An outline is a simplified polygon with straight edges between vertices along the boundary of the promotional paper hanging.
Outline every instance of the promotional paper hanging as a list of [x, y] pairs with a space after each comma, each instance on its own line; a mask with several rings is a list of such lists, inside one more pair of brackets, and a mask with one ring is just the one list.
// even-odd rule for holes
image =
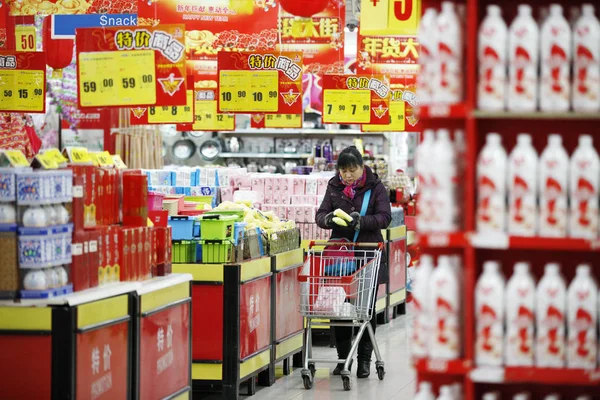
[[220, 52], [218, 59], [219, 85], [218, 112], [241, 113], [259, 113], [300, 114], [302, 110], [302, 52], [273, 54], [262, 52]]
[[253, 114], [251, 117], [251, 128], [302, 128], [302, 114]]
[[185, 30], [183, 25], [162, 25], [154, 28], [126, 27], [116, 28], [93, 28], [77, 29], [76, 39], [78, 76], [79, 80], [78, 93], [80, 107], [159, 106], [169, 106], [186, 105], [187, 98], [186, 89], [185, 48], [184, 42]]
[[187, 89], [187, 98], [185, 106], [162, 106], [140, 107], [130, 108], [130, 125], [136, 125], [161, 124], [177, 124], [192, 123], [194, 119], [194, 91], [191, 89]]
[[24, 52], [32, 52], [36, 51], [36, 30], [35, 26], [29, 25], [16, 25], [15, 28], [15, 36], [16, 50]]
[[45, 54], [40, 52], [0, 52], [0, 111], [5, 112], [45, 113], [46, 63]]
[[194, 96], [194, 114], [193, 123], [185, 124], [177, 124], [177, 131], [233, 131], [235, 128], [235, 114], [217, 113], [217, 102], [218, 90], [215, 83], [209, 80], [195, 82], [196, 89]]
[[415, 35], [419, 24], [421, 13], [421, 0], [361, 0], [360, 25], [363, 34], [370, 35]]
[[390, 124], [389, 110], [390, 106], [390, 99], [389, 78], [379, 75], [372, 76], [360, 75], [325, 75], [323, 82], [323, 123], [362, 124]]

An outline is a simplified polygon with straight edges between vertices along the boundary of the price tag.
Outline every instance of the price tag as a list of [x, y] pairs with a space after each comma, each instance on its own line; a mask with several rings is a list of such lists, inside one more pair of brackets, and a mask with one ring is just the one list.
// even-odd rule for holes
[[220, 101], [220, 112], [277, 112], [279, 103], [278, 96], [278, 72], [274, 70], [270, 71], [220, 71], [219, 89]]
[[120, 155], [112, 155], [113, 162], [117, 169], [127, 169], [127, 167], [121, 158]]
[[135, 50], [133, 51], [94, 52], [78, 54], [79, 70], [79, 85], [80, 103], [82, 107], [121, 106], [147, 104], [156, 104], [156, 91], [155, 54], [153, 50]]
[[323, 122], [328, 123], [357, 123], [362, 124], [369, 123], [371, 119], [371, 94], [369, 90], [332, 90], [324, 91], [323, 106]]
[[362, 125], [362, 130], [365, 132], [401, 132], [405, 131], [406, 125], [405, 110], [406, 112], [406, 104], [401, 97], [397, 99], [394, 91], [392, 95], [390, 102], [390, 124], [384, 125], [377, 125], [379, 124], [372, 125], [368, 124]]
[[56, 169], [58, 168], [58, 164], [51, 154], [45, 153], [41, 153], [43, 154], [38, 154], [35, 158], [39, 163], [42, 167], [44, 169], [48, 170], [52, 169]]
[[58, 149], [54, 148], [46, 150], [43, 153], [45, 158], [46, 157], [53, 160], [60, 166], [61, 164], [65, 164], [68, 160], [68, 159], [64, 157]]
[[95, 166], [106, 167], [110, 167], [114, 165], [111, 155], [107, 152], [92, 152], [88, 153], [90, 157], [93, 161]]
[[266, 114], [265, 117], [265, 128], [302, 128], [302, 115], [298, 114]]
[[88, 151], [87, 148], [79, 147], [69, 147], [65, 149], [65, 150], [71, 162], [75, 164], [93, 164], [93, 160]]
[[16, 50], [23, 52], [32, 52], [36, 51], [36, 30], [34, 26], [24, 25], [16, 25], [15, 28]]
[[192, 130], [199, 131], [231, 131], [235, 129], [235, 114], [223, 114], [217, 112], [217, 101], [205, 100], [195, 101], [194, 122], [192, 126]]
[[27, 159], [23, 153], [19, 150], [5, 150], [1, 152], [7, 157], [7, 158], [11, 166], [16, 167], [29, 167], [29, 163]]
[[148, 123], [153, 124], [160, 124], [164, 123], [175, 124], [180, 123], [180, 124], [193, 122], [194, 118], [194, 112], [193, 108], [194, 98], [194, 90], [187, 90], [187, 101], [185, 106], [156, 106], [148, 107]]
[[0, 111], [27, 112], [44, 112], [45, 108], [45, 58], [43, 53], [27, 52], [4, 52], [0, 54]]

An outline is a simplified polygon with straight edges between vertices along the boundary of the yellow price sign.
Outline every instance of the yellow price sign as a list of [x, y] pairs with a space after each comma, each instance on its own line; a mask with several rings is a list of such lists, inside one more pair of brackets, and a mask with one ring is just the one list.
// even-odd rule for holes
[[93, 164], [93, 160], [88, 151], [87, 148], [81, 147], [69, 147], [65, 149], [65, 151], [69, 157], [70, 161], [75, 164]]
[[29, 167], [29, 163], [27, 159], [23, 153], [19, 150], [5, 150], [1, 152], [5, 155], [9, 162], [11, 166], [16, 167]]
[[362, 125], [362, 130], [365, 132], [401, 132], [405, 131], [406, 122], [405, 113], [406, 103], [401, 99], [395, 101], [393, 95], [390, 102], [390, 124], [384, 125], [373, 124], [373, 125], [368, 124]]
[[129, 51], [97, 52], [79, 53], [79, 94], [81, 106], [86, 107], [117, 106], [156, 104], [156, 89], [155, 54], [153, 50], [133, 50]]
[[361, 4], [360, 25], [361, 35], [365, 36], [376, 35], [407, 35], [411, 36], [416, 35], [421, 15], [421, 0], [362, 0]]
[[247, 71], [223, 70], [219, 72], [219, 112], [226, 112], [272, 113], [278, 112], [279, 104], [279, 73], [275, 70]]
[[265, 128], [302, 128], [302, 115], [298, 114], [266, 114], [265, 117]]
[[92, 152], [88, 153], [94, 164], [94, 165], [102, 167], [110, 167], [114, 165], [112, 157], [111, 157], [110, 153], [106, 152]]
[[51, 148], [53, 149], [48, 149], [42, 152], [45, 158], [54, 160], [58, 165], [64, 164], [68, 162], [68, 159], [63, 156], [60, 151], [56, 148]]
[[192, 123], [194, 119], [194, 112], [193, 108], [194, 100], [194, 90], [187, 90], [187, 101], [185, 106], [156, 106], [148, 107], [148, 123], [153, 124], [169, 123], [174, 124]]
[[16, 25], [15, 28], [16, 50], [23, 52], [31, 51], [36, 51], [36, 30], [34, 26], [24, 25]]
[[211, 100], [200, 100], [195, 101], [194, 122], [191, 128], [196, 131], [231, 131], [235, 129], [235, 115], [231, 114], [217, 113], [217, 101]]
[[45, 104], [45, 86], [44, 71], [38, 70], [12, 70], [0, 69], [0, 111], [43, 112]]
[[127, 167], [121, 158], [120, 155], [112, 155], [113, 162], [117, 169], [127, 169]]
[[43, 168], [47, 170], [52, 169], [56, 169], [60, 166], [58, 164], [52, 155], [52, 154], [47, 153], [38, 154], [35, 158]]
[[353, 123], [363, 124], [371, 122], [371, 90], [366, 90], [329, 89], [323, 91], [323, 123]]

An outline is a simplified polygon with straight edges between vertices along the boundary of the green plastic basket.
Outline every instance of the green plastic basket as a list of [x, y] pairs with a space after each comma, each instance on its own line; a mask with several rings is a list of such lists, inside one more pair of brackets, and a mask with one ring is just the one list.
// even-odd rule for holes
[[235, 216], [215, 214], [204, 214], [201, 218], [200, 234], [202, 240], [232, 240], [234, 236], [234, 225], [237, 220]]
[[202, 263], [209, 264], [222, 263], [226, 263], [233, 262], [235, 258], [234, 253], [233, 243], [226, 240], [224, 241], [217, 241], [201, 242], [202, 250]]
[[187, 241], [174, 241], [172, 244], [172, 255], [173, 263], [195, 263], [197, 260], [197, 241]]
[[205, 213], [205, 215], [214, 215], [216, 214], [226, 216], [235, 216], [236, 218], [236, 222], [239, 222], [243, 220], [245, 212], [242, 210], [210, 210]]

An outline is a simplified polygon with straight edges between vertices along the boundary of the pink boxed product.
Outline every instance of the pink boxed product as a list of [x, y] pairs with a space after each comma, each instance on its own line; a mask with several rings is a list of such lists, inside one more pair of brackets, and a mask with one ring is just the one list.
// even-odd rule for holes
[[281, 192], [288, 195], [292, 193], [292, 189], [293, 183], [292, 178], [289, 176], [278, 177], [278, 185], [280, 189]]
[[273, 176], [267, 176], [263, 179], [265, 179], [265, 192], [269, 192], [273, 193], [275, 190], [275, 182], [276, 178]]
[[325, 195], [328, 185], [329, 179], [327, 178], [319, 178], [317, 184], [317, 194], [323, 196], [321, 195]]
[[291, 203], [292, 205], [296, 205], [299, 204], [299, 200], [300, 196], [298, 195], [292, 195], [291, 198]]
[[305, 194], [308, 195], [317, 195], [318, 185], [318, 178], [314, 177], [308, 177], [306, 180]]
[[229, 201], [233, 201], [233, 197], [234, 189], [233, 187], [222, 187], [221, 190], [221, 202]]
[[293, 190], [293, 194], [296, 195], [304, 195], [305, 193], [305, 188], [306, 178], [302, 176], [294, 176], [292, 179]]
[[289, 219], [288, 216], [288, 206], [283, 205], [278, 207], [278, 216], [283, 219]]
[[264, 195], [264, 199], [263, 203], [268, 205], [273, 204], [274, 204], [274, 201], [272, 192], [265, 192]]
[[288, 195], [282, 194], [281, 197], [281, 204], [288, 205], [290, 204], [290, 196]]
[[305, 222], [304, 219], [304, 206], [295, 206], [294, 211], [294, 216], [295, 214], [294, 221], [300, 223]]
[[314, 239], [314, 235], [315, 236], [312, 231], [314, 231], [314, 230], [310, 228], [313, 227], [309, 224], [303, 224], [302, 227], [302, 239], [306, 240], [308, 239], [309, 240]]
[[314, 206], [305, 206], [304, 208], [305, 216], [304, 218], [305, 222], [311, 223], [315, 223], [315, 217], [317, 208]]
[[251, 185], [253, 190], [256, 191], [264, 192], [265, 190], [265, 176], [260, 174], [252, 174], [251, 177]]

